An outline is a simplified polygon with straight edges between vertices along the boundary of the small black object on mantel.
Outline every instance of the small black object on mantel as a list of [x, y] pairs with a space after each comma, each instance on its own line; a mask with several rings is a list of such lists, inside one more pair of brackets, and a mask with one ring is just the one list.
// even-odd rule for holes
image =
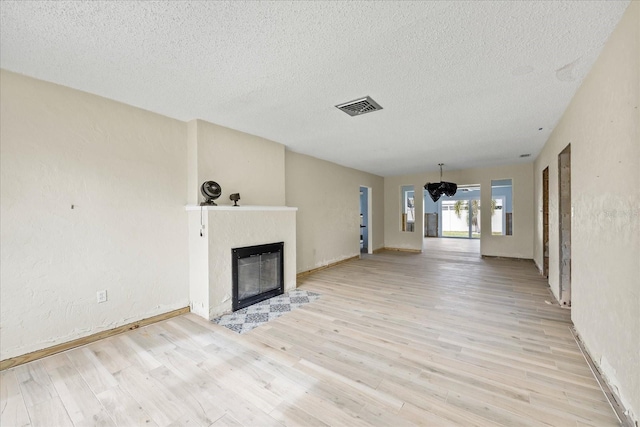
[[219, 184], [213, 181], [205, 181], [201, 186], [201, 192], [206, 199], [200, 203], [200, 206], [218, 206], [214, 201], [221, 196], [222, 190]]
[[237, 203], [238, 200], [240, 200], [240, 194], [238, 193], [234, 193], [229, 196], [230, 198], [234, 203], [235, 204], [231, 206], [239, 206]]

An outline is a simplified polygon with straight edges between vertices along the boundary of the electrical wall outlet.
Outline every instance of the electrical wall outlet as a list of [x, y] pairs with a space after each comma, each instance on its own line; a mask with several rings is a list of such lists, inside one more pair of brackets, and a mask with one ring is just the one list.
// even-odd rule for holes
[[107, 301], [107, 292], [106, 290], [102, 290], [97, 292], [97, 301], [98, 303], [102, 303]]

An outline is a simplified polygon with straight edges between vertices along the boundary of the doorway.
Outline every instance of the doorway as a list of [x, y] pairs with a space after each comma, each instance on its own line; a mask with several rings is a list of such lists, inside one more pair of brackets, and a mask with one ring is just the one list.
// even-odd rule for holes
[[559, 269], [560, 278], [559, 287], [560, 301], [561, 305], [571, 307], [571, 148], [570, 144], [558, 155], [559, 193]]
[[360, 252], [369, 254], [373, 253], [372, 242], [372, 231], [370, 226], [372, 223], [372, 205], [371, 188], [363, 186], [360, 186], [360, 233], [359, 231], [360, 239]]
[[481, 231], [480, 227], [481, 221], [480, 190], [480, 185], [466, 185], [464, 186], [458, 186], [458, 190], [456, 194], [450, 197], [444, 196], [439, 200], [440, 236], [445, 237], [473, 239], [479, 239], [481, 235]]
[[547, 279], [549, 276], [549, 169], [548, 167], [543, 170], [543, 274]]

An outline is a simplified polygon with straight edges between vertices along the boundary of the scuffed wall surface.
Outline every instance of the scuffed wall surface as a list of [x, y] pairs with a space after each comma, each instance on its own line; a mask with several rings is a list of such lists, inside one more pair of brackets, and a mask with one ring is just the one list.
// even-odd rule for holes
[[[620, 23], [607, 42], [594, 66], [573, 99], [535, 163], [536, 189], [536, 212], [542, 209], [542, 170], [549, 165], [550, 181], [550, 285], [557, 297], [559, 276], [558, 261], [558, 154], [571, 142], [572, 229], [572, 319], [589, 352], [621, 397], [624, 405], [634, 413], [636, 421], [640, 415], [640, 162], [639, 106], [640, 3], [632, 1]], [[542, 213], [536, 219], [535, 248], [536, 262], [542, 266]]]
[[209, 215], [205, 212], [198, 211], [196, 212], [191, 211], [184, 214], [188, 214], [189, 250], [189, 294], [191, 311], [199, 316], [209, 319], [209, 314], [210, 298], [209, 291], [209, 250], [208, 239], [206, 238], [209, 227], [208, 219]]
[[370, 229], [370, 237], [374, 250], [382, 247], [384, 240], [384, 203], [383, 178], [297, 153], [286, 151], [286, 202], [288, 206], [298, 207], [297, 226], [297, 272], [303, 272], [358, 255], [360, 251], [359, 241], [360, 231], [360, 186], [372, 187], [372, 215], [373, 225]]
[[[513, 182], [513, 218], [514, 228], [512, 236], [491, 236], [491, 215], [481, 215], [481, 255], [522, 258], [529, 259], [533, 258], [533, 163], [460, 170], [444, 170], [443, 180], [463, 185], [481, 184], [481, 206], [491, 206], [491, 180], [512, 178]], [[421, 250], [423, 245], [424, 213], [423, 187], [426, 182], [440, 182], [439, 172], [426, 173], [389, 177], [385, 178], [385, 247]], [[418, 195], [415, 199], [416, 205], [416, 232], [400, 232], [400, 189], [401, 185], [413, 185]], [[429, 238], [424, 243], [428, 244]]]
[[[67, 88], [2, 71], [0, 95], [1, 163], [1, 272], [0, 305], [2, 360], [188, 305], [187, 217], [184, 211], [186, 182], [186, 124], [122, 104]], [[108, 302], [97, 305], [96, 292], [105, 289], [108, 293]]]

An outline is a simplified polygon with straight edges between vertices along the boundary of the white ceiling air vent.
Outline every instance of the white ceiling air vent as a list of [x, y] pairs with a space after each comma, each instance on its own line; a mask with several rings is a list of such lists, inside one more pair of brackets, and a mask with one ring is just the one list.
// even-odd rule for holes
[[336, 105], [336, 107], [351, 116], [356, 116], [364, 114], [375, 111], [381, 110], [383, 108], [371, 98], [367, 95], [366, 97], [357, 99], [346, 103]]

